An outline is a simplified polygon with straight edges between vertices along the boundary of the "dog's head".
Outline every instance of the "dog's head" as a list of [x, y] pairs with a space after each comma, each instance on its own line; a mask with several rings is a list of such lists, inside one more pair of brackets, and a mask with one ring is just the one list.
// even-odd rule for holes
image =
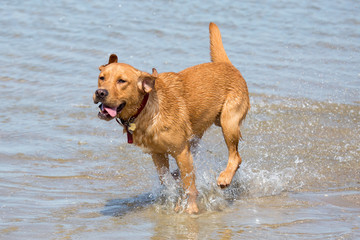
[[100, 73], [98, 79], [98, 87], [93, 96], [94, 104], [102, 103], [99, 106], [100, 110], [98, 114], [98, 117], [105, 120], [110, 120], [116, 117], [126, 119], [135, 114], [140, 105], [145, 94], [151, 92], [155, 85], [155, 80], [157, 77], [156, 69], [153, 69], [153, 73], [151, 74], [138, 70], [128, 64], [118, 63], [118, 57], [113, 53], [109, 58], [108, 64], [99, 66]]

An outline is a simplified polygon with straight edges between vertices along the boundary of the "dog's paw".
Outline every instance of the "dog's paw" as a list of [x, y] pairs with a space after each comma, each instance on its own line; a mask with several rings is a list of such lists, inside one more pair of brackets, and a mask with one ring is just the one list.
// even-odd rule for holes
[[229, 186], [232, 180], [233, 176], [234, 175], [225, 171], [224, 171], [222, 172], [221, 172], [219, 176], [217, 181], [217, 185], [222, 188], [225, 188]]
[[186, 209], [186, 213], [191, 214], [195, 214], [199, 212], [199, 211], [198, 207], [196, 203], [191, 203], [191, 204], [189, 203]]
[[[197, 214], [199, 211], [196, 201], [196, 195], [194, 199], [194, 197], [184, 195], [183, 197], [179, 198], [176, 205], [174, 209], [175, 212], [178, 213], [186, 212], [188, 214]], [[187, 198], [188, 197], [190, 198]]]

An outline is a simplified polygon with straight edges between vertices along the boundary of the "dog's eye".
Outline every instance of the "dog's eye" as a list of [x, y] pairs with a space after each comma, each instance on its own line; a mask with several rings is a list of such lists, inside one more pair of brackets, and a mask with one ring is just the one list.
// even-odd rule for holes
[[99, 77], [100, 80], [104, 81], [105, 80], [104, 76]]
[[117, 82], [118, 83], [125, 83], [126, 81], [122, 79], [118, 79]]

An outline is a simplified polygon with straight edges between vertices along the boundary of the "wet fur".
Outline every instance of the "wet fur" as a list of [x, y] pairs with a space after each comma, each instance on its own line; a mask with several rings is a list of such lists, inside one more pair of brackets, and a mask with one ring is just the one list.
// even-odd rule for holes
[[[149, 99], [144, 109], [135, 121], [136, 129], [133, 134], [134, 144], [142, 147], [151, 154], [161, 180], [169, 169], [169, 154], [175, 158], [180, 171], [181, 178], [188, 202], [186, 212], [191, 213], [199, 212], [196, 202], [197, 194], [192, 156], [190, 151], [192, 139], [196, 138], [200, 139], [208, 128], [214, 123], [222, 128], [226, 144], [229, 150], [229, 158], [227, 168], [219, 175], [218, 184], [221, 188], [228, 186], [241, 163], [241, 159], [238, 150], [238, 143], [241, 138], [240, 125], [244, 119], [250, 107], [247, 85], [241, 74], [230, 62], [223, 47], [219, 29], [214, 23], [210, 23], [210, 52], [212, 62], [198, 65], [188, 68], [178, 73], [168, 72], [159, 74], [154, 69], [152, 74], [144, 72], [124, 63], [117, 63], [117, 55], [111, 55], [107, 65], [100, 66], [100, 75], [105, 79], [98, 82], [98, 88], [107, 90], [109, 94], [106, 98], [99, 100], [94, 94], [94, 102], [102, 102], [109, 106], [116, 107], [125, 102], [125, 108], [116, 116], [126, 120], [136, 113], [145, 94], [149, 92]], [[126, 82], [118, 83], [120, 78]]]

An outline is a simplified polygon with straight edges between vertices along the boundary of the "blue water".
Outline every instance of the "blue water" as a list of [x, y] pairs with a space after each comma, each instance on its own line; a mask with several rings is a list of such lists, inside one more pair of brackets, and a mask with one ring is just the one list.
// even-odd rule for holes
[[[191, 239], [258, 239], [265, 236], [269, 239], [359, 239], [359, 198], [360, 72], [360, 4], [355, 1], [206, 1], [201, 2], [157, 1], [33, 1], [2, 1], [0, 5], [0, 147], [0, 239], [97, 239], [102, 238], [113, 239], [163, 239], [167, 237]], [[109, 54], [116, 53], [121, 61], [148, 72], [154, 67], [160, 72], [172, 71], [176, 72], [196, 64], [210, 61], [209, 50], [208, 25], [211, 20], [221, 29], [224, 46], [231, 61], [241, 72], [248, 84], [252, 108], [243, 127], [244, 140], [239, 150], [244, 161], [232, 188], [224, 193], [214, 186], [216, 177], [226, 164], [227, 151], [219, 129], [213, 128], [206, 134], [195, 156], [201, 212], [197, 217], [174, 213], [172, 205], [177, 192], [173, 189], [161, 190], [151, 159], [137, 148], [128, 145], [120, 127], [114, 122], [100, 121], [97, 117], [98, 107], [92, 103], [92, 95], [97, 85], [98, 66], [106, 63]]]

